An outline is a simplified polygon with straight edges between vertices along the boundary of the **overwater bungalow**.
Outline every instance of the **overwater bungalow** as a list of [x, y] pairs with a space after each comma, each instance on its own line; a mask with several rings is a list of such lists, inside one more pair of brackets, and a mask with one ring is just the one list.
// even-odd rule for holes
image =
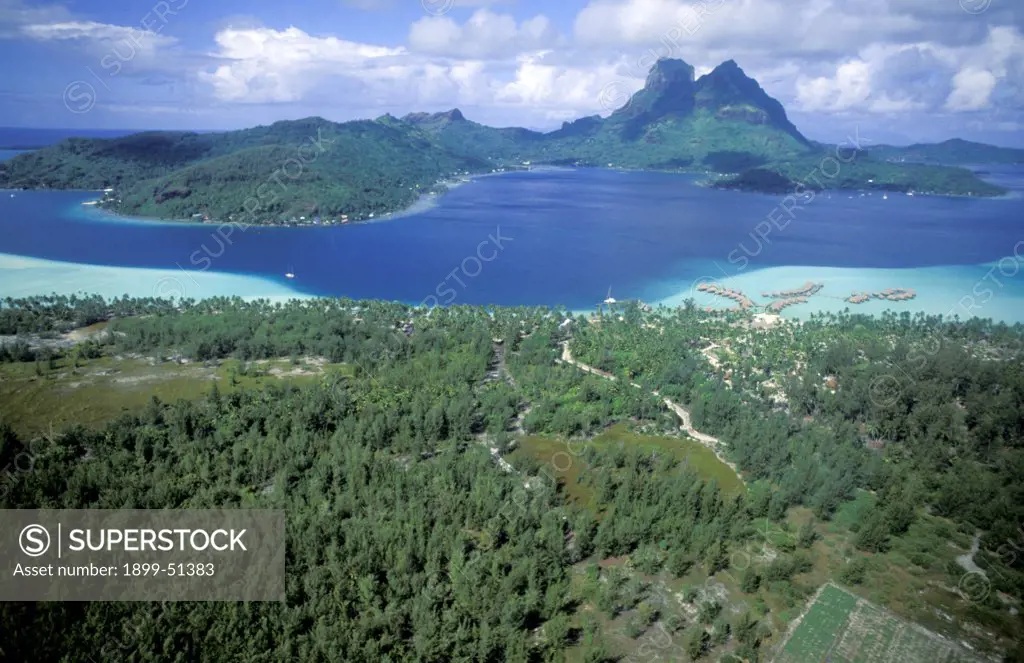
[[772, 313], [779, 313], [786, 308], [793, 305], [808, 302], [808, 296], [798, 296], [784, 299], [778, 299], [772, 302], [768, 305], [767, 310]]
[[740, 291], [729, 288], [725, 288], [716, 284], [710, 283], [701, 283], [695, 288], [699, 291], [731, 299], [737, 303], [739, 308], [743, 310], [749, 309], [754, 306], [754, 302]]
[[763, 297], [776, 299], [783, 298], [788, 298], [802, 296], [810, 296], [815, 294], [821, 290], [825, 285], [808, 281], [799, 288], [775, 292], [766, 292], [762, 293]]
[[854, 293], [845, 299], [847, 302], [855, 304], [863, 303], [873, 299], [880, 299], [890, 301], [907, 301], [916, 298], [916, 293], [913, 289], [907, 288], [888, 288], [879, 292], [870, 293], [866, 292]]

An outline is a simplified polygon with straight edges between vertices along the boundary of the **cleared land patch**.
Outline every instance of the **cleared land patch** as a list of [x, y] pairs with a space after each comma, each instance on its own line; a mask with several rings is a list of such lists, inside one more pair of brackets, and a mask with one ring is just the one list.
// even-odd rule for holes
[[311, 358], [299, 360], [281, 359], [246, 362], [231, 359], [215, 363], [160, 361], [148, 357], [128, 356], [107, 356], [99, 358], [71, 360], [66, 357], [52, 361], [0, 364], [0, 419], [22, 434], [37, 435], [71, 424], [96, 426], [128, 412], [142, 410], [154, 397], [166, 402], [204, 397], [215, 384], [223, 394], [237, 389], [289, 384], [299, 385], [313, 383], [328, 374], [352, 375], [351, 367]]
[[718, 459], [713, 451], [701, 443], [689, 438], [645, 435], [630, 431], [625, 424], [616, 424], [591, 440], [578, 440], [568, 441], [538, 436], [525, 436], [519, 440], [518, 447], [508, 458], [515, 464], [517, 458], [530, 458], [542, 464], [541, 474], [555, 478], [562, 483], [567, 495], [582, 505], [588, 503], [592, 495], [592, 488], [580, 482], [588, 467], [583, 452], [588, 447], [607, 449], [620, 445], [656, 453], [673, 455], [685, 467], [696, 473], [706, 480], [714, 479], [724, 494], [738, 494], [744, 492], [744, 485], [732, 470]]
[[773, 663], [979, 663], [984, 660], [953, 642], [916, 625], [908, 623], [885, 610], [830, 583], [823, 590], [796, 627]]

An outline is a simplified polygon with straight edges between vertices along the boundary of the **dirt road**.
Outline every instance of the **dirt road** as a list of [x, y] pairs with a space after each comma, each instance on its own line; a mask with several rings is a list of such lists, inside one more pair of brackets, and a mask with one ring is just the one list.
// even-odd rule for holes
[[[682, 423], [680, 427], [686, 434], [712, 450], [720, 461], [730, 467], [743, 482], [742, 476], [735, 464], [726, 459], [720, 449], [721, 441], [717, 438], [699, 431], [693, 427], [690, 413], [682, 406], [668, 398], [662, 396], [656, 389], [652, 394], [662, 399], [666, 406], [675, 413]], [[561, 360], [589, 373], [611, 380], [616, 380], [617, 377], [607, 372], [585, 364], [573, 358], [567, 341], [562, 346], [562, 353]], [[632, 387], [643, 388], [638, 383], [630, 383]]]

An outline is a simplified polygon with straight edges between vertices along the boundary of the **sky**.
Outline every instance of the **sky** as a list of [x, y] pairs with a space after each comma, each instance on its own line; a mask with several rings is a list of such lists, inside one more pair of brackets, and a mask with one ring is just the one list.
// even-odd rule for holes
[[314, 115], [337, 121], [458, 108], [470, 119], [490, 125], [551, 129], [583, 115], [606, 115], [642, 86], [649, 67], [660, 57], [682, 58], [702, 74], [731, 58], [785, 106], [793, 122], [809, 138], [838, 143], [854, 136], [860, 141], [901, 144], [962, 138], [1024, 148], [1024, 0], [244, 0], [0, 0], [0, 126], [117, 129], [233, 129]]

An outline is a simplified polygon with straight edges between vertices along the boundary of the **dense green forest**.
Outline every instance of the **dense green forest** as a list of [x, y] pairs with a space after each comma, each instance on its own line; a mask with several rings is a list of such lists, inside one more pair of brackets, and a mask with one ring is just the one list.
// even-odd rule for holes
[[[456, 175], [488, 172], [529, 163], [744, 174], [725, 183], [731, 188], [772, 192], [797, 188], [871, 189], [983, 196], [1006, 193], [963, 168], [891, 163], [893, 154], [884, 150], [866, 151], [861, 145], [825, 146], [809, 142], [788, 119], [782, 106], [730, 60], [695, 81], [693, 68], [680, 60], [661, 60], [652, 67], [644, 87], [607, 118], [586, 117], [547, 134], [516, 128], [492, 128], [470, 121], [457, 110], [336, 123], [318, 117], [223, 133], [148, 132], [114, 139], [71, 139], [0, 163], [0, 188], [113, 189], [102, 197], [100, 205], [120, 214], [173, 219], [260, 224], [364, 219], [405, 208], [427, 192], [443, 191], [442, 181]], [[993, 148], [969, 150], [967, 154], [1007, 159]]]
[[690, 307], [677, 314], [678, 323], [650, 329], [626, 317], [574, 335], [575, 353], [600, 368], [627, 376], [690, 405], [695, 425], [728, 440], [734, 460], [752, 477], [770, 480], [780, 490], [773, 496], [785, 506], [802, 503], [826, 520], [861, 487], [883, 496], [859, 528], [858, 547], [871, 551], [885, 550], [893, 536], [906, 533], [918, 513], [928, 510], [983, 532], [984, 560], [995, 568], [999, 588], [1018, 597], [1024, 590], [1024, 560], [1015, 552], [1024, 543], [1019, 532], [1024, 519], [1024, 373], [1021, 362], [1024, 328], [975, 319], [954, 323], [937, 317], [886, 314], [878, 318], [858, 315], [818, 316], [759, 342], [724, 332], [721, 337], [734, 339], [728, 385], [721, 375], [710, 377], [696, 368], [691, 358], [702, 336], [702, 314]]
[[844, 152], [834, 150], [818, 156], [807, 156], [778, 162], [766, 163], [761, 167], [744, 170], [735, 176], [716, 180], [714, 186], [720, 188], [780, 194], [831, 189], [976, 196], [989, 196], [1002, 195], [1005, 190], [982, 180], [967, 170], [936, 165], [898, 164], [872, 159], [873, 151]]
[[958, 139], [952, 139], [935, 144], [916, 144], [904, 147], [888, 145], [871, 146], [867, 148], [876, 158], [886, 160], [954, 165], [1001, 164], [1024, 164], [1024, 149], [1000, 147]]
[[[922, 316], [825, 316], [769, 332], [753, 331], [740, 314], [706, 314], [692, 306], [646, 313], [633, 304], [593, 322], [556, 309], [455, 307], [428, 311], [391, 303], [317, 300], [273, 304], [232, 299], [185, 301], [40, 297], [0, 305], [0, 334], [22, 335], [0, 357], [7, 367], [33, 363], [45, 381], [96, 356], [185, 357], [197, 362], [315, 356], [353, 368], [298, 387], [284, 382], [259, 389], [221, 389], [215, 381], [187, 400], [151, 403], [94, 429], [73, 425], [35, 439], [0, 423], [0, 468], [29, 453], [32, 467], [2, 485], [0, 508], [134, 508], [191, 507], [284, 508], [288, 518], [287, 601], [283, 604], [3, 604], [0, 655], [6, 660], [70, 661], [85, 651], [109, 660], [563, 661], [612, 661], [624, 653], [606, 626], [623, 619], [629, 640], [663, 628], [691, 659], [764, 660], [777, 623], [814, 591], [801, 576], [813, 566], [814, 523], [853, 516], [849, 558], [834, 570], [842, 583], [857, 585], [888, 548], [911, 548], [925, 525], [982, 533], [978, 562], [1004, 597], [1024, 595], [1024, 560], [1007, 552], [1021, 544], [1024, 417], [1023, 329], [981, 321], [956, 324]], [[584, 444], [614, 423], [679, 436], [662, 396], [687, 405], [698, 428], [721, 437], [751, 487], [728, 495], [687, 461], [640, 444]], [[677, 612], [656, 601], [658, 578], [710, 577], [732, 573], [753, 607], [733, 613], [689, 588], [681, 600], [693, 610]], [[813, 511], [813, 520], [762, 569], [737, 564], [766, 521], [782, 523], [791, 508]], [[494, 458], [534, 438], [582, 442], [576, 484], [559, 479], [543, 459], [527, 460], [516, 450], [511, 472]], [[969, 618], [1005, 638], [1021, 627], [995, 592], [969, 607]], [[70, 349], [54, 350], [39, 343], [77, 327], [107, 320], [105, 333]], [[579, 359], [624, 378], [611, 381], [558, 361], [566, 342]], [[913, 564], [934, 568], [942, 551], [921, 547]], [[722, 349], [718, 370], [705, 357], [710, 338]], [[955, 587], [961, 569], [937, 569]]]
[[[570, 566], [596, 553], [603, 557], [658, 543], [685, 563], [725, 564], [725, 542], [751, 536], [747, 506], [674, 463], [636, 450], [606, 455], [589, 451], [588, 463], [601, 470], [598, 513], [576, 509], [549, 483], [530, 484], [500, 470], [477, 439], [484, 434], [504, 435], [519, 407], [517, 395], [506, 383], [484, 384], [496, 333], [521, 346], [516, 376], [529, 393], [580, 392], [584, 382], [597, 390], [562, 400], [569, 409], [582, 400], [615, 402], [615, 388], [551, 362], [558, 337], [549, 311], [453, 309], [416, 317], [412, 335], [396, 330], [395, 322], [412, 313], [402, 305], [351, 302], [277, 305], [216, 300], [174, 311], [153, 300], [112, 304], [110, 311], [149, 313], [114, 321], [108, 341], [116, 352], [176, 350], [198, 359], [231, 356], [250, 358], [316, 353], [360, 367], [353, 377], [300, 390], [285, 388], [220, 396], [216, 386], [200, 402], [152, 403], [145, 413], [124, 416], [100, 430], [72, 428], [32, 444], [33, 469], [4, 491], [3, 508], [49, 507], [140, 508], [224, 506], [285, 508], [289, 516], [288, 604], [282, 605], [171, 604], [160, 608], [129, 605], [5, 604], [0, 619], [8, 636], [0, 647], [7, 660], [60, 660], [72, 651], [101, 651], [124, 638], [122, 621], [145, 624], [133, 645], [139, 660], [556, 660], [571, 645], [590, 661], [609, 660], [594, 624], [570, 625], [569, 618], [581, 596], [570, 587]], [[93, 318], [65, 299], [8, 302], [2, 311], [4, 329], [59, 330]], [[585, 589], [612, 612], [633, 608], [644, 600], [642, 587], [599, 584]], [[642, 403], [626, 401], [581, 414], [580, 426], [592, 427], [641, 412]], [[1, 433], [0, 461], [6, 463], [30, 447], [7, 426]], [[756, 657], [756, 635], [745, 644]]]

